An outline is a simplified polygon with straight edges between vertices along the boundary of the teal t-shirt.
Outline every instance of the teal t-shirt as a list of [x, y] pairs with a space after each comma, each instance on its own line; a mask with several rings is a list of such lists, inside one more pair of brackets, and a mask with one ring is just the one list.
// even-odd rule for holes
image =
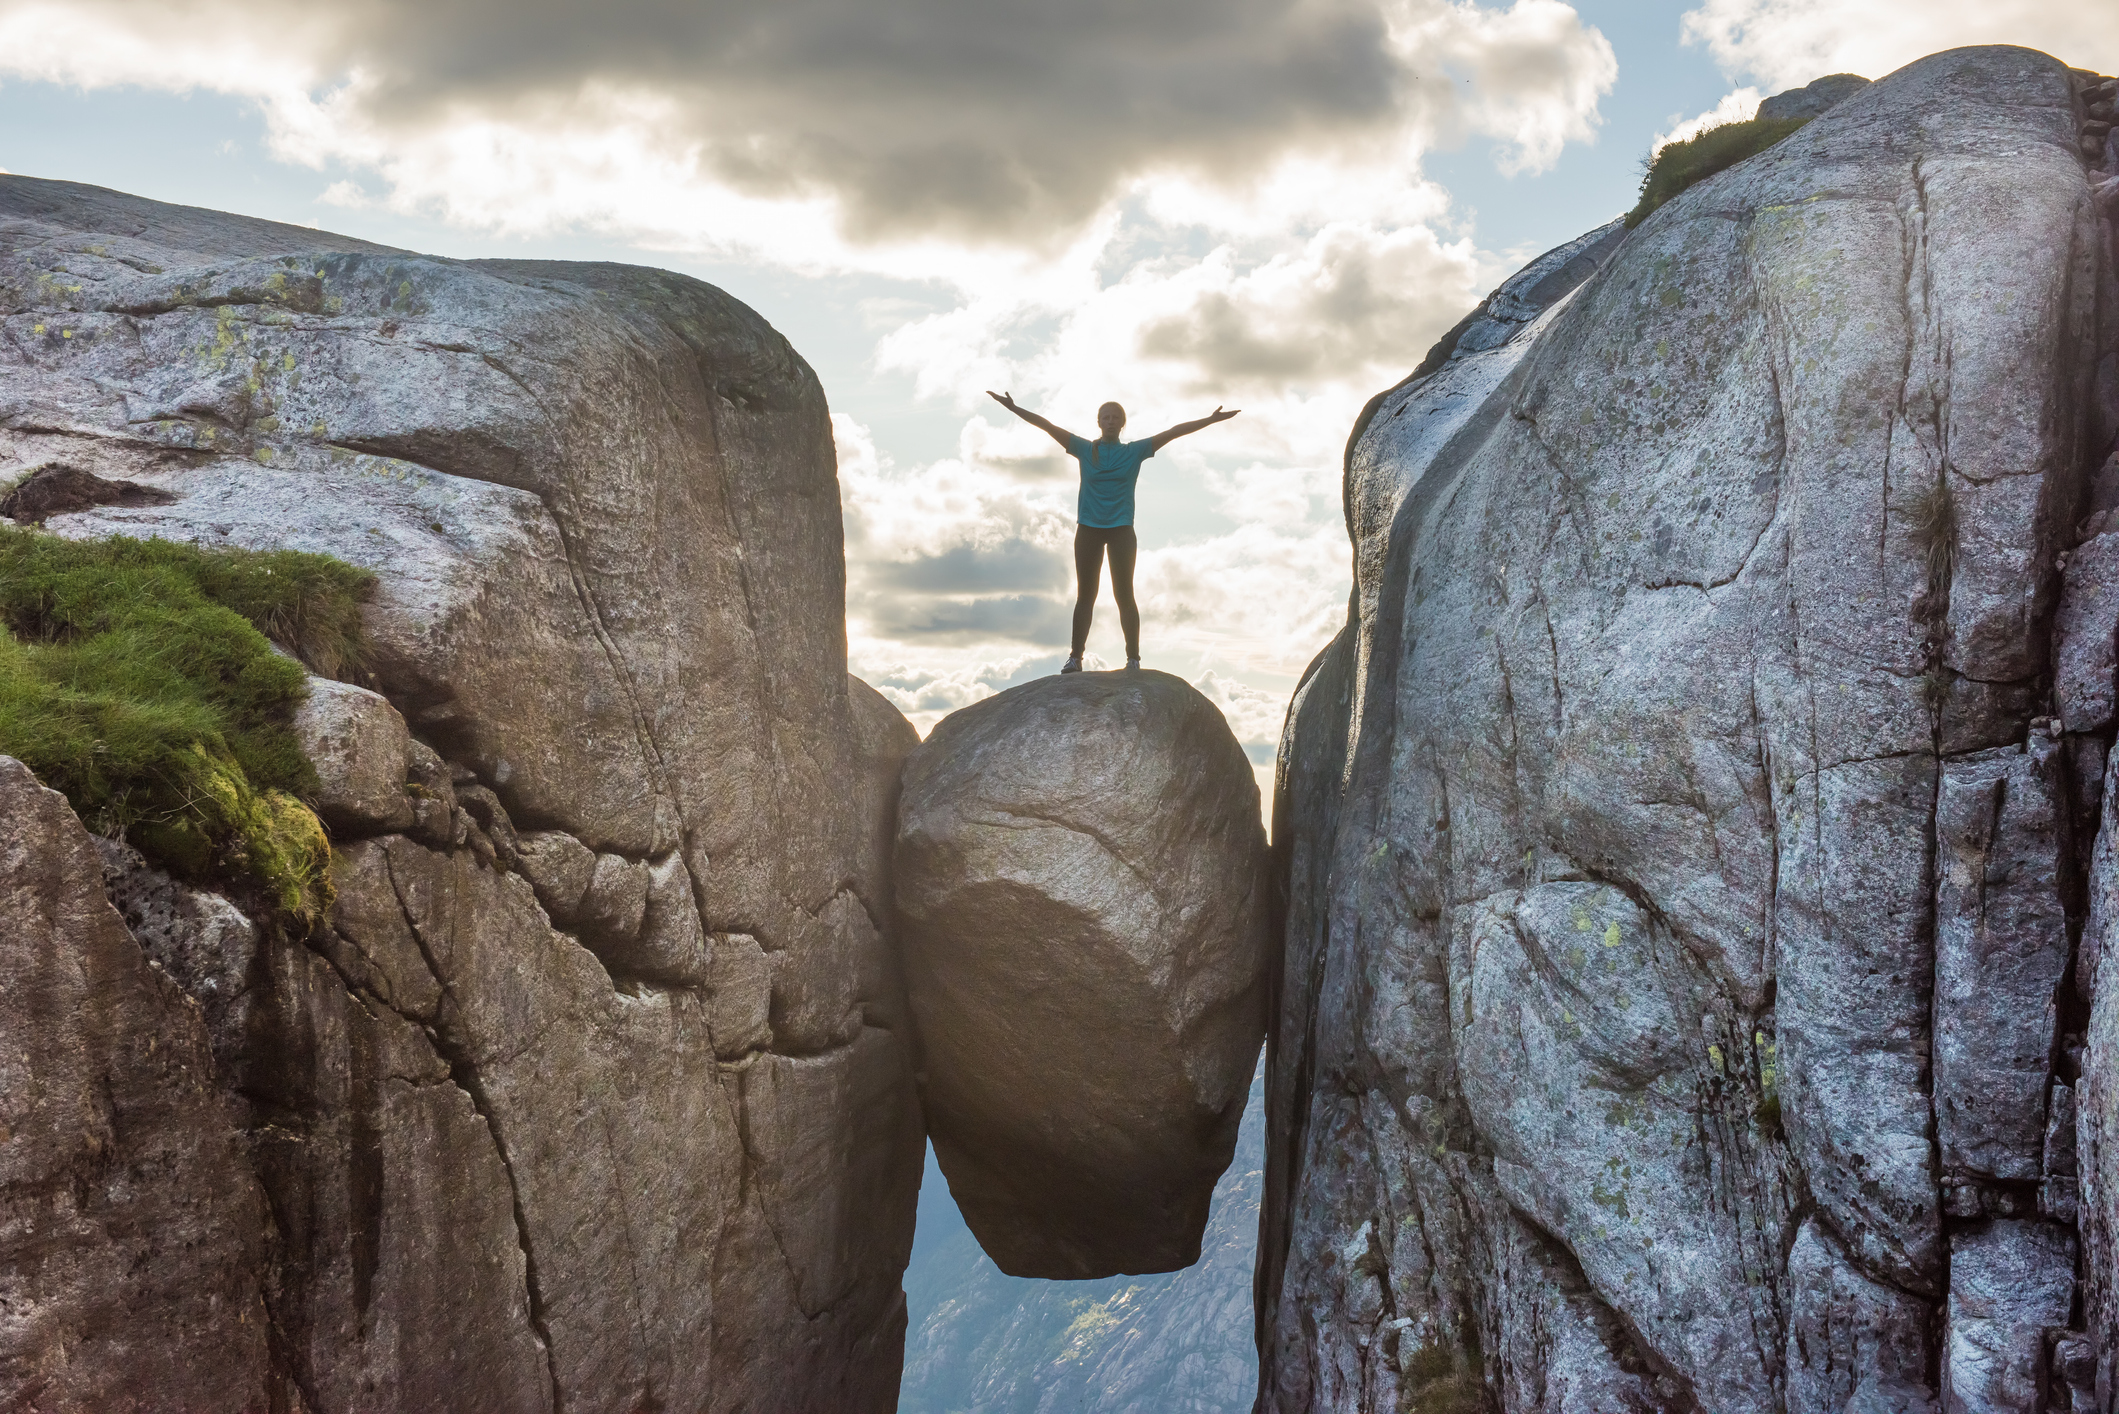
[[1066, 450], [1080, 465], [1081, 483], [1078, 504], [1078, 522], [1089, 528], [1114, 528], [1132, 525], [1134, 517], [1134, 493], [1142, 462], [1156, 452], [1152, 439], [1116, 444], [1094, 442], [1072, 435]]

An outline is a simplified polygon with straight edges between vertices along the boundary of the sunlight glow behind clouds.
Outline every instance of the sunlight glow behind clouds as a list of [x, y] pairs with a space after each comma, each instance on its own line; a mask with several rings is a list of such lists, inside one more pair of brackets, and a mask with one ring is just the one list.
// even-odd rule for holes
[[932, 272], [961, 268], [948, 252], [991, 243], [1053, 256], [1124, 192], [1147, 180], [1179, 177], [1240, 192], [1289, 156], [1385, 174], [1439, 139], [1484, 132], [1512, 144], [1511, 166], [1548, 167], [1565, 141], [1587, 139], [1616, 70], [1609, 45], [1558, 0], [1519, 0], [1505, 11], [1445, 0], [1165, 0], [1145, 8], [1102, 0], [902, 0], [885, 8], [860, 0], [619, 0], [599, 7], [472, 0], [414, 8], [403, 0], [220, 0], [180, 7], [149, 0], [0, 0], [0, 72], [90, 87], [120, 84], [239, 93], [260, 103], [277, 156], [314, 165], [337, 160], [377, 171], [389, 204], [504, 232], [579, 222], [697, 249], [751, 252], [780, 263], [923, 264]]
[[[1617, 69], [1610, 44], [1560, 0], [1164, 0], [1147, 8], [1111, 0], [723, 0], [626, 0], [600, 7], [470, 0], [413, 10], [399, 0], [294, 5], [290, 0], [0, 0], [0, 73], [92, 87], [206, 88], [255, 100], [279, 160], [332, 171], [326, 204], [426, 215], [499, 235], [586, 229], [643, 247], [791, 270], [928, 282], [944, 305], [875, 310], [874, 361], [964, 420], [955, 457], [901, 465], [851, 418], [836, 417], [848, 535], [849, 637], [855, 665], [927, 728], [938, 713], [1059, 661], [1071, 598], [1074, 468], [1047, 439], [985, 403], [983, 388], [1009, 388], [1065, 425], [1093, 433], [1094, 405], [1116, 395], [1133, 408], [1136, 438], [1225, 402], [1245, 414], [1154, 459], [1138, 581], [1152, 663], [1207, 683], [1254, 751], [1273, 741], [1288, 688], [1343, 616], [1349, 559], [1337, 496], [1345, 430], [1370, 392], [1399, 378], [1495, 276], [1495, 259], [1449, 225], [1449, 198], [1420, 171], [1434, 146], [1485, 134], [1510, 172], [1547, 169], [1568, 142], [1590, 141]], [[1090, 652], [1117, 653], [1117, 622], [1106, 591]]]
[[1682, 18], [1687, 42], [1704, 44], [1726, 74], [1753, 77], [1767, 94], [1804, 84], [1829, 73], [1852, 72], [1874, 80], [1927, 54], [1965, 45], [2003, 43], [2042, 49], [2073, 65], [2119, 70], [2119, 5], [2108, 3], [2057, 3], [2053, 0], [1878, 0], [1854, 6], [1839, 0], [1707, 0]]
[[[1117, 0], [622, 0], [591, 8], [551, 0], [451, 0], [414, 9], [403, 0], [0, 0], [0, 76], [240, 95], [257, 103], [278, 159], [334, 172], [322, 199], [345, 209], [419, 213], [494, 234], [589, 230], [639, 247], [797, 272], [919, 281], [935, 298], [863, 307], [876, 368], [906, 377], [935, 415], [963, 417], [954, 457], [895, 461], [852, 418], [837, 418], [848, 532], [849, 632], [856, 665], [920, 721], [1055, 663], [1064, 648], [1073, 469], [1047, 439], [991, 408], [980, 390], [1001, 387], [1080, 431], [1106, 396], [1127, 402], [1137, 437], [1226, 402], [1244, 415], [1151, 461], [1139, 580], [1151, 659], [1207, 683], [1252, 748], [1270, 741], [1288, 687], [1343, 614], [1348, 561], [1338, 496], [1342, 439], [1367, 394], [1396, 380], [1510, 262], [1479, 249], [1421, 163], [1438, 146], [1485, 134], [1506, 172], [1548, 169], [1568, 142], [1591, 142], [1617, 70], [1610, 44], [1560, 0], [1160, 0], [1146, 7]], [[1742, 89], [1713, 112], [1743, 118], [1764, 93], [1840, 69], [1875, 76], [1941, 46], [1995, 39], [2044, 45], [2072, 62], [2119, 66], [2119, 8], [2016, 0], [1885, 0], [1851, 11], [1825, 0], [1703, 0], [1684, 25]], [[1116, 623], [1107, 594], [1090, 652], [1116, 652]]]

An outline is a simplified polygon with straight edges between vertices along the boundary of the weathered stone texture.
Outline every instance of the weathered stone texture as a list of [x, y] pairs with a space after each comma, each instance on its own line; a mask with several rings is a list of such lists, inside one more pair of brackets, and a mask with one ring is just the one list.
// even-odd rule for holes
[[1754, 117], [1768, 121], [1783, 121], [1815, 118], [1860, 92], [1870, 81], [1859, 75], [1842, 73], [1822, 77], [1805, 86], [1766, 98], [1759, 105]]
[[2047, 1332], [2067, 1326], [2075, 1295], [2075, 1244], [2072, 1236], [2047, 1223], [1998, 1220], [1953, 1234], [1941, 1383], [1944, 1414], [2003, 1414], [2038, 1409], [2047, 1386]]
[[[762, 1386], [789, 1402], [783, 1407], [816, 1407], [844, 1372], [816, 1358], [835, 1347], [843, 1351], [868, 1333], [845, 1327], [870, 1304], [871, 1319], [888, 1315], [910, 1215], [879, 1219], [911, 1204], [920, 1139], [902, 1062], [886, 1032], [825, 1055], [795, 1058], [751, 1050], [739, 1067], [718, 1061], [710, 1025], [715, 1001], [687, 989], [615, 988], [595, 955], [549, 927], [527, 882], [487, 870], [465, 851], [445, 856], [396, 837], [346, 847], [337, 866], [345, 880], [337, 922], [344, 943], [374, 972], [376, 992], [404, 999], [491, 1130], [484, 1147], [506, 1171], [537, 1328], [551, 1350], [552, 1376], [570, 1407], [586, 1397], [627, 1406], [643, 1397], [672, 1407], [716, 1408], [717, 1390]], [[870, 1303], [845, 1303], [857, 1284], [887, 1281], [879, 1311]]]
[[2119, 642], [2115, 642], [2113, 625], [2119, 622], [2119, 533], [2105, 530], [2082, 543], [2070, 553], [2055, 630], [2058, 646], [2054, 690], [2055, 705], [2065, 729], [2076, 732], [2106, 732], [2112, 728], [2114, 716], [2115, 675], [2119, 675]]
[[0, 1274], [0, 1400], [22, 1409], [251, 1411], [287, 1397], [267, 1350], [268, 1322], [260, 1280], [268, 1217], [232, 1108], [219, 1088], [201, 1008], [135, 943], [103, 890], [101, 859], [64, 797], [42, 788], [22, 763], [0, 756]]
[[[2080, 1199], [2080, 1222], [2085, 1271], [2084, 1307], [2090, 1331], [2119, 1329], [2119, 989], [2111, 983], [2119, 974], [2119, 780], [2106, 777], [2100, 826], [2090, 857], [2088, 905], [2077, 969], [2093, 972], [2097, 984], [2082, 1051], [2082, 1075], [2074, 1094]], [[2106, 1341], [2095, 1352], [2095, 1380], [2105, 1389], [2119, 1388], [2119, 1342]]]
[[1788, 1324], [1786, 1406], [1791, 1411], [1865, 1410], [1885, 1414], [1919, 1414], [1932, 1408], [1929, 1385], [1929, 1305], [1921, 1297], [1875, 1281], [1857, 1270], [1842, 1246], [1813, 1218], [1804, 1222], [1787, 1257]]
[[[368, 689], [318, 681], [298, 725], [318, 767], [339, 899], [327, 926], [302, 940], [114, 853], [108, 878], [148, 952], [190, 993], [232, 1114], [235, 1172], [216, 1201], [263, 1192], [271, 1240], [227, 1259], [261, 1293], [276, 1337], [267, 1368], [314, 1413], [383, 1407], [824, 1410], [890, 1407], [898, 1378], [921, 1128], [890, 928], [887, 840], [909, 724], [845, 672], [841, 527], [827, 410], [812, 371], [759, 316], [706, 284], [648, 269], [544, 262], [458, 262], [61, 183], [0, 175], [0, 474], [53, 462], [140, 490], [43, 507], [48, 531], [325, 551], [375, 572]], [[167, 1359], [199, 1358], [180, 1329]]]
[[[1524, 272], [1524, 315], [1486, 351], [1453, 344], [1368, 410], [1348, 450], [1346, 493], [1356, 581], [1349, 621], [1298, 689], [1283, 738], [1274, 848], [1288, 913], [1269, 1068], [1267, 1184], [1259, 1273], [1263, 1411], [1432, 1407], [1482, 1394], [1505, 1409], [1921, 1410], [1989, 1379], [1942, 1349], [2016, 1350], [2023, 1331], [2072, 1319], [2043, 1273], [2018, 1289], [1980, 1272], [2001, 1232], [2025, 1251], [2064, 1244], [2068, 1177], [2047, 1131], [2085, 988], [2066, 984], [2105, 741], [2076, 727], [2110, 720], [2112, 613], [2093, 551], [2062, 585], [2063, 554], [2094, 533], [2091, 473], [2111, 449], [2094, 413], [2093, 372], [2112, 338], [2108, 235], [2077, 148], [2082, 80], [2043, 54], [1994, 47], [1938, 54], [1856, 92], [1768, 152], [1695, 186], [1617, 240], [1595, 231]], [[2095, 1107], [2083, 1100], [2085, 1189]], [[2062, 723], [2043, 715], [2059, 672]]]
[[1010, 1275], [1082, 1278], [1177, 1269], [1196, 1260], [1215, 1182], [1228, 1163], [1261, 1038], [1269, 936], [1257, 787], [1244, 754], [1217, 708], [1178, 677], [1132, 670], [1043, 678], [950, 714], [905, 763], [896, 850], [897, 905], [922, 1053], [923, 1099], [937, 1157], [968, 1224], [998, 1266]]
[[[2065, 1338], [2055, 1350], [2055, 1369], [2075, 1410], [2110, 1410], [2119, 1383], [2119, 1227], [2119, 984], [2119, 783], [2097, 769], [2108, 759], [2086, 750], [2074, 775], [2079, 784], [2076, 819], [2095, 825], [2094, 846], [2087, 852], [2086, 915], [2075, 959], [2073, 1007], [2090, 1012], [2080, 1033], [2061, 1037], [2064, 1062], [2080, 1071], [2068, 1097], [2076, 1123], [2073, 1152], [2048, 1140], [2048, 1177], [2041, 1192], [2040, 1207], [2059, 1215], [2076, 1203], [2083, 1271], [2081, 1313], [2086, 1336]], [[2088, 723], [2110, 699], [2113, 643], [2119, 632], [2119, 591], [2112, 583], [2110, 532], [2119, 503], [2119, 232], [2119, 140], [2110, 128], [2095, 136], [2089, 124], [2109, 125], [2119, 113], [2119, 80], [2075, 73], [2081, 114], [2086, 120], [2080, 145], [2097, 193], [2103, 261], [2096, 272], [2101, 332], [2088, 412], [2093, 442], [2104, 449], [2077, 533], [2085, 540], [2068, 566], [2059, 644], [2056, 705], [2067, 711], [2066, 690], [2080, 685]]]
[[309, 697], [296, 712], [294, 727], [303, 749], [317, 770], [320, 789], [313, 803], [320, 817], [333, 830], [357, 835], [407, 830], [414, 822], [413, 798], [404, 791], [408, 768], [409, 734], [403, 719], [380, 693], [317, 677], [311, 681]]
[[2060, 879], [2065, 788], [2057, 743], [2043, 733], [2032, 733], [2027, 748], [2007, 747], [1947, 760], [1935, 809], [1936, 870], [1933, 1100], [1941, 1167], [1945, 1176], [2037, 1182], [2044, 1170], [2046, 1108], [2060, 987], [2071, 953]]

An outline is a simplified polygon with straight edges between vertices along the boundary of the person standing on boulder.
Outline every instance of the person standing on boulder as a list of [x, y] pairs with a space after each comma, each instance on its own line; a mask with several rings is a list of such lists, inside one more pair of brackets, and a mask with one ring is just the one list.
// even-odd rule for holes
[[1103, 561], [1108, 550], [1113, 590], [1126, 643], [1128, 670], [1140, 667], [1139, 615], [1132, 584], [1138, 548], [1133, 525], [1135, 488], [1142, 462], [1172, 440], [1236, 416], [1239, 410], [1216, 409], [1206, 417], [1174, 426], [1148, 439], [1120, 442], [1126, 411], [1116, 401], [1104, 403], [1096, 413], [1100, 436], [1093, 443], [1016, 404], [1008, 392], [988, 394], [1009, 411], [1052, 436], [1079, 465], [1081, 478], [1074, 552], [1077, 575], [1077, 598], [1073, 612], [1071, 651], [1061, 673], [1079, 672], [1097, 596]]

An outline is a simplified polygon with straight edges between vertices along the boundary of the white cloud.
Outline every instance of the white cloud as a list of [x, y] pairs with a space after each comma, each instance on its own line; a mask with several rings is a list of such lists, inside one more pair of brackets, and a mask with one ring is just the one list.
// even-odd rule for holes
[[1194, 686], [1221, 710], [1239, 741], [1258, 744], [1265, 749], [1252, 750], [1253, 760], [1262, 755], [1270, 759], [1270, 752], [1279, 739], [1288, 707], [1288, 694], [1266, 691], [1210, 670], [1193, 682]]
[[1469, 4], [1408, 8], [1393, 36], [1412, 64], [1440, 65], [1466, 83], [1457, 120], [1469, 129], [1513, 142], [1516, 151], [1500, 160], [1503, 172], [1540, 171], [1552, 166], [1565, 142], [1593, 139], [1597, 101], [1617, 80], [1615, 53], [1599, 31], [1584, 25], [1572, 7], [1554, 0], [1518, 0], [1505, 12]]
[[1223, 247], [1172, 279], [1129, 283], [1125, 310], [1137, 321], [1130, 342], [1147, 359], [1177, 362], [1196, 372], [1193, 388], [1202, 394], [1219, 387], [1234, 392], [1353, 379], [1366, 385], [1385, 370], [1377, 365], [1405, 362], [1409, 344], [1438, 334], [1471, 301], [1476, 262], [1468, 239], [1445, 245], [1427, 226], [1386, 229], [1334, 222], [1313, 234], [1301, 249], [1243, 268], [1231, 247]]
[[[971, 658], [940, 672], [928, 664], [903, 662], [877, 656], [855, 660], [854, 672], [875, 687], [905, 714], [924, 738], [942, 717], [1025, 680], [1057, 672], [1063, 654], [1020, 654], [990, 658]], [[1093, 670], [1115, 666], [1090, 656], [1089, 665]]]
[[1973, 44], [2014, 44], [2046, 50], [2071, 65], [2111, 72], [2119, 68], [2119, 7], [2109, 3], [2057, 3], [2053, 0], [1875, 0], [1855, 6], [1840, 0], [1707, 0], [1681, 20], [1686, 42], [1704, 44], [1727, 74], [1752, 76], [1767, 93], [1798, 86], [1829, 73], [1852, 72], [1874, 79], [1936, 51]]
[[1456, 0], [1179, 0], [1149, 8], [994, 7], [971, 0], [729, 0], [712, 6], [657, 0], [527, 10], [487, 0], [415, 8], [405, 0], [206, 0], [176, 8], [151, 0], [0, 0], [0, 73], [93, 88], [123, 85], [233, 93], [259, 103], [272, 152], [285, 162], [358, 168], [373, 203], [509, 235], [580, 226], [654, 246], [790, 266], [940, 277], [975, 287], [1021, 282], [1026, 264], [1061, 263], [1115, 204], [1158, 190], [1199, 198], [1190, 217], [1283, 229], [1344, 212], [1345, 193], [1364, 191], [1356, 219], [1404, 219], [1419, 198], [1418, 154], [1433, 142], [1479, 132], [1504, 141], [1512, 170], [1548, 167], [1566, 141], [1588, 139], [1616, 71], [1609, 44], [1558, 0], [1520, 0], [1504, 10]]
[[1672, 128], [1658, 133], [1650, 144], [1651, 155], [1672, 142], [1686, 141], [1709, 129], [1754, 118], [1764, 95], [1755, 87], [1746, 86], [1739, 88], [1724, 96], [1716, 106], [1688, 119], [1671, 118]]
[[1201, 665], [1217, 662], [1245, 675], [1292, 682], [1344, 621], [1351, 560], [1343, 527], [1312, 522], [1290, 527], [1248, 524], [1230, 533], [1142, 554], [1136, 586], [1145, 625], [1156, 625], [1154, 641]]
[[[1047, 280], [974, 293], [955, 309], [908, 322], [879, 341], [876, 358], [883, 369], [910, 374], [920, 397], [950, 399], [967, 413], [986, 405], [982, 389], [1006, 389], [1063, 425], [1092, 436], [1095, 406], [1115, 396], [1130, 409], [1129, 436], [1144, 436], [1222, 404], [1243, 409], [1242, 417], [1163, 453], [1175, 460], [1212, 455], [1219, 465], [1330, 467], [1335, 480], [1345, 429], [1370, 392], [1400, 377], [1477, 297], [1486, 268], [1469, 241], [1444, 242], [1425, 226], [1394, 228], [1335, 223], [1312, 233], [1216, 244], [1201, 255], [1180, 259], [1153, 254], [1100, 283], [1093, 253]], [[1132, 216], [1107, 228], [1110, 246], [1133, 244], [1153, 252], [1180, 249], [1195, 230]], [[1042, 451], [1039, 435], [1009, 424], [1017, 456]]]

